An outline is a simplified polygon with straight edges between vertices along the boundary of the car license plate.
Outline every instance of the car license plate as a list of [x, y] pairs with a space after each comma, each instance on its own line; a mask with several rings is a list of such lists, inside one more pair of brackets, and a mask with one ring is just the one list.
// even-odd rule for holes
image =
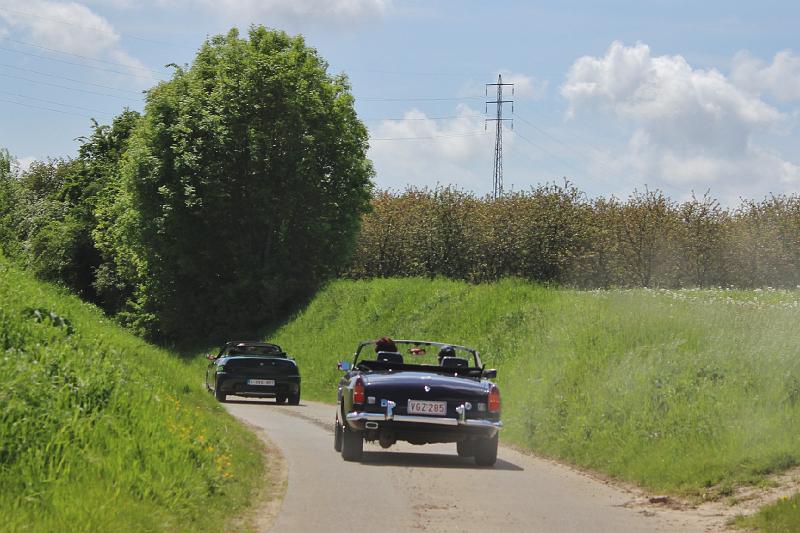
[[407, 410], [408, 414], [418, 414], [440, 416], [446, 415], [447, 405], [445, 401], [431, 401], [409, 400]]
[[275, 381], [273, 380], [259, 379], [248, 379], [247, 382], [248, 385], [270, 386], [274, 386], [275, 385]]

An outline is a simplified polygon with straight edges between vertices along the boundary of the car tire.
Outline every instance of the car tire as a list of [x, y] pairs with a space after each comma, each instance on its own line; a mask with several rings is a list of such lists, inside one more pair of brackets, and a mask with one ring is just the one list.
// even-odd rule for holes
[[226, 401], [227, 393], [223, 392], [218, 386], [214, 391], [215, 398], [220, 402], [224, 403]]
[[477, 465], [482, 466], [490, 466], [495, 464], [497, 457], [499, 435], [497, 432], [492, 438], [480, 438], [475, 442], [474, 451], [475, 453], [474, 458]]
[[281, 395], [276, 395], [275, 400], [275, 401], [277, 404], [281, 404], [285, 403], [286, 400], [286, 396]]
[[334, 432], [334, 450], [341, 453], [342, 449], [343, 433], [342, 427], [337, 417], [335, 421]]
[[475, 457], [475, 441], [470, 439], [466, 439], [457, 442], [457, 453], [459, 457]]
[[363, 438], [360, 432], [354, 431], [345, 425], [342, 429], [342, 442], [341, 455], [345, 461], [358, 461], [362, 458], [363, 452]]
[[300, 401], [300, 396], [299, 392], [296, 394], [292, 394], [288, 396], [288, 403], [291, 405], [299, 405]]

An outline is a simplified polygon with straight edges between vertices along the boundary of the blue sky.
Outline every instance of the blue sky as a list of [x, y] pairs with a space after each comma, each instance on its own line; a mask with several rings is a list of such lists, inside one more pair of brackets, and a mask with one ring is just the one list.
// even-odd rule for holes
[[740, 197], [760, 198], [771, 193], [800, 193], [800, 38], [797, 29], [800, 7], [797, 2], [477, 2], [386, 0], [131, 0], [82, 1], [0, 0], [0, 147], [7, 147], [24, 165], [37, 158], [75, 155], [79, 137], [90, 133], [90, 117], [106, 123], [125, 106], [142, 110], [142, 90], [169, 76], [166, 63], [189, 63], [205, 37], [255, 23], [299, 33], [328, 60], [331, 72], [346, 72], [351, 79], [358, 112], [369, 128], [377, 185], [386, 189], [450, 183], [483, 195], [492, 188], [494, 132], [485, 125], [484, 83], [496, 81], [499, 72], [515, 85], [513, 127], [504, 132], [504, 179], [506, 189], [518, 190], [566, 177], [591, 196], [626, 196], [635, 188], [660, 188], [677, 200], [708, 189], [724, 203], [734, 205]]

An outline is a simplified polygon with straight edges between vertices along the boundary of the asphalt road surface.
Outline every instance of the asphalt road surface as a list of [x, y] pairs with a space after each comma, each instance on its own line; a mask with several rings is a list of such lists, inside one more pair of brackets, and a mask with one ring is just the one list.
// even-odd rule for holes
[[472, 459], [457, 457], [454, 444], [415, 446], [402, 442], [386, 450], [375, 444], [365, 444], [363, 461], [356, 463], [345, 462], [333, 448], [334, 405], [304, 401], [300, 406], [277, 405], [271, 400], [254, 400], [231, 397], [226, 409], [241, 420], [264, 429], [271, 441], [279, 447], [288, 464], [288, 482], [285, 498], [270, 531], [278, 533], [311, 532], [392, 532], [415, 531], [452, 532], [667, 532], [720, 531], [719, 517], [702, 515], [696, 512], [632, 503], [636, 495], [559, 464], [501, 446], [495, 467], [476, 467]]

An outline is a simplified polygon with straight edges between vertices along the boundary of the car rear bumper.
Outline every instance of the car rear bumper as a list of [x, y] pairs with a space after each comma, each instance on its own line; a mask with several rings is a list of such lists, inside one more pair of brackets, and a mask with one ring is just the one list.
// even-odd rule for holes
[[[216, 385], [219, 389], [227, 394], [240, 396], [263, 397], [273, 397], [279, 395], [286, 396], [299, 393], [300, 387], [300, 376], [242, 376], [218, 373]], [[248, 384], [248, 379], [270, 379], [275, 381], [275, 385], [254, 385]]]
[[367, 427], [368, 421], [380, 425], [389, 424], [394, 427], [406, 425], [421, 427], [427, 426], [432, 427], [448, 426], [457, 431], [461, 429], [468, 429], [491, 437], [502, 428], [502, 422], [483, 419], [466, 419], [411, 415], [394, 415], [390, 417], [383, 413], [361, 412], [356, 411], [346, 414], [347, 423], [356, 429], [375, 429]]

